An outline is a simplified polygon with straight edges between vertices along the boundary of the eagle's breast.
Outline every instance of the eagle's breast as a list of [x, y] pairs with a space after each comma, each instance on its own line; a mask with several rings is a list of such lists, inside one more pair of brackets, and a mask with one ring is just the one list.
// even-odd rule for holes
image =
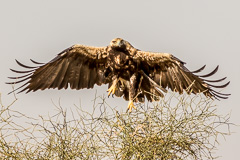
[[112, 51], [109, 52], [109, 59], [111, 66], [115, 69], [119, 70], [126, 69], [126, 67], [129, 62], [129, 56], [124, 53], [124, 52], [112, 50]]

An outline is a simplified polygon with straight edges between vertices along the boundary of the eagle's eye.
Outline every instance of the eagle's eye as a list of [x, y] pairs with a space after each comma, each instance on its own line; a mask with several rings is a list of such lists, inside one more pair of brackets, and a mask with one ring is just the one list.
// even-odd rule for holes
[[118, 46], [121, 47], [122, 47], [124, 43], [123, 44], [123, 40], [118, 40]]
[[112, 47], [117, 48], [123, 48], [124, 46], [124, 41], [121, 39], [117, 39], [119, 38], [112, 40], [110, 44]]

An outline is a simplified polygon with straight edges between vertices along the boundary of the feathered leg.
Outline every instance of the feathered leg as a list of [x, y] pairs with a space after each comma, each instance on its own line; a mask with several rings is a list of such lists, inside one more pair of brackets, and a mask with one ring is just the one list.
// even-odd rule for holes
[[109, 97], [111, 93], [114, 94], [117, 88], [116, 85], [118, 83], [119, 79], [115, 76], [113, 79], [113, 83], [112, 83], [111, 87], [109, 87], [108, 91], [107, 89], [108, 93], [108, 95]]
[[134, 99], [135, 97], [136, 99], [137, 92], [139, 87], [138, 84], [139, 77], [138, 73], [134, 73], [130, 78], [130, 83], [129, 96], [128, 111], [131, 112], [133, 107], [135, 110], [136, 108], [133, 103]]

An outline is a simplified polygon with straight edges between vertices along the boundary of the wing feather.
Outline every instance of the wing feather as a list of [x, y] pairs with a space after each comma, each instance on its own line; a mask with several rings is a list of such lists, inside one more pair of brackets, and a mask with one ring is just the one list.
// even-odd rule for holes
[[204, 66], [197, 70], [191, 72], [193, 73], [197, 73], [202, 71], [206, 66], [205, 64]]
[[64, 88], [63, 81], [68, 78], [66, 76], [67, 69], [68, 71], [69, 65], [70, 63], [68, 59], [65, 59], [63, 62], [61, 70], [58, 74], [57, 78], [52, 84], [49, 88], [56, 88], [60, 89]]
[[201, 77], [207, 77], [211, 76], [217, 72], [219, 67], [218, 65], [213, 71], [208, 74], [200, 76]]
[[80, 81], [80, 89], [85, 88], [89, 87], [88, 86], [89, 76], [89, 67], [88, 69], [87, 65], [83, 65], [81, 68], [81, 73], [85, 73], [82, 75], [81, 74]]
[[[96, 83], [100, 85], [105, 82], [104, 71], [104, 67], [97, 67], [102, 66], [106, 63], [107, 59], [107, 54], [106, 47], [93, 47], [81, 45], [75, 45], [69, 48], [68, 48], [60, 53], [53, 59], [49, 62], [45, 64], [39, 63], [31, 59], [32, 63], [39, 65], [35, 67], [28, 66], [23, 64], [16, 60], [17, 64], [24, 68], [30, 69], [26, 71], [19, 71], [11, 69], [14, 73], [15, 72], [19, 74], [25, 74], [17, 77], [8, 77], [11, 79], [15, 79], [20, 81], [10, 82], [8, 84], [20, 83], [25, 81], [26, 83], [15, 90], [21, 89], [19, 88], [24, 87], [20, 92], [26, 91], [27, 93], [31, 91], [35, 91], [40, 89], [43, 90], [49, 88], [56, 88], [60, 89], [64, 88], [67, 89], [69, 85], [73, 89], [92, 88]], [[103, 74], [97, 74], [101, 72]]]
[[201, 92], [208, 97], [223, 98], [228, 98], [229, 94], [225, 94], [218, 92], [213, 89], [218, 88], [224, 88], [229, 85], [230, 81], [222, 85], [213, 85], [213, 83], [221, 82], [226, 79], [226, 77], [216, 80], [208, 80], [204, 78], [209, 77], [214, 75], [218, 70], [219, 66], [218, 66], [211, 72], [207, 74], [199, 76], [194, 73], [199, 73], [207, 66], [205, 65], [197, 70], [190, 72], [185, 66], [185, 62], [184, 62], [170, 54], [166, 53], [144, 52], [146, 51], [135, 50], [133, 57], [137, 61], [143, 64], [148, 64], [147, 69], [145, 65], [143, 71], [150, 72], [145, 74], [150, 75], [155, 75], [152, 78], [156, 83], [164, 88], [168, 87], [173, 91], [180, 92], [178, 93], [182, 94], [184, 89], [188, 93], [192, 93], [196, 94]]
[[174, 79], [175, 85], [175, 87], [176, 91], [180, 93], [181, 95], [183, 92], [183, 83], [182, 82], [183, 80], [181, 76], [178, 71], [175, 70], [175, 68], [172, 69], [172, 74], [176, 75], [174, 77], [175, 81]]
[[90, 78], [88, 82], [88, 88], [93, 88], [93, 87], [96, 82], [97, 77], [97, 73], [96, 68], [92, 68], [91, 70], [90, 68], [90, 72], [89, 75], [90, 73]]
[[82, 69], [81, 71], [83, 63], [78, 63], [79, 59], [77, 59], [77, 61], [72, 62], [70, 65], [71, 70], [70, 73], [69, 78], [70, 88], [73, 89], [78, 89], [78, 85], [80, 80], [81, 81], [80, 77], [82, 76], [81, 73], [83, 73], [83, 75], [87, 73], [82, 72]]
[[33, 72], [33, 75], [30, 80], [29, 83], [28, 88], [30, 89], [26, 92], [30, 92], [32, 89], [32, 91], [36, 91], [40, 89], [43, 90], [47, 88], [46, 86], [47, 86], [55, 79], [51, 79], [56, 75], [56, 69], [58, 69], [59, 62], [57, 63], [51, 64], [53, 65], [48, 64], [45, 66], [43, 66], [43, 68], [40, 72], [36, 72], [36, 74], [35, 76]]
[[64, 62], [66, 61], [62, 61], [53, 69], [56, 69], [54, 73], [51, 77], [51, 79], [50, 77], [47, 84], [46, 82], [46, 88], [43, 89], [50, 88], [56, 88], [60, 85], [58, 85], [61, 81], [60, 82], [61, 78], [64, 68], [64, 64], [65, 64]]
[[72, 85], [74, 85], [70, 88], [78, 89], [82, 89], [80, 88], [79, 88], [80, 78], [82, 75], [83, 74], [84, 74], [81, 70], [83, 64], [81, 63], [77, 63], [79, 64], [76, 64], [73, 71], [73, 76], [75, 77], [72, 77], [73, 82]]

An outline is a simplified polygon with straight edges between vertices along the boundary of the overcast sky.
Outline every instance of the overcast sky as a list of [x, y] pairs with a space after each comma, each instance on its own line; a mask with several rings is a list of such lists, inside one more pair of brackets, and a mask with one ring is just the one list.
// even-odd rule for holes
[[[142, 0], [123, 0], [119, 1], [107, 0], [92, 1], [70, 0], [66, 1], [60, 0], [44, 0], [40, 1], [24, 0], [18, 1], [9, 0], [0, 2], [0, 72], [1, 76], [0, 81], [0, 90], [4, 104], [10, 103], [13, 99], [13, 95], [6, 95], [11, 90], [11, 86], [4, 83], [8, 81], [7, 77], [15, 75], [8, 69], [11, 68], [17, 69], [21, 68], [15, 63], [15, 58], [25, 64], [31, 64], [29, 58], [42, 62], [47, 62], [53, 58], [58, 53], [74, 44], [82, 44], [94, 46], [107, 46], [113, 38], [120, 37], [129, 41], [132, 45], [141, 50], [172, 53], [177, 57], [187, 63], [187, 67], [191, 70], [197, 69], [207, 63], [206, 73], [211, 71], [218, 65], [220, 65], [219, 71], [214, 77], [215, 79], [227, 76], [231, 83], [223, 92], [232, 94], [229, 99], [216, 102], [218, 106], [218, 112], [223, 114], [231, 112], [231, 121], [240, 125], [240, 107], [239, 103], [240, 77], [240, 65], [239, 60], [240, 56], [240, 2], [236, 0], [158, 0], [140, 1]], [[95, 91], [99, 95], [106, 94], [107, 86], [103, 86], [88, 90], [73, 91], [69, 90], [63, 91], [54, 90], [40, 91], [35, 93], [23, 94], [17, 95], [18, 100], [13, 108], [29, 115], [35, 116], [39, 115], [46, 115], [55, 109], [51, 101], [57, 102], [60, 97], [63, 106], [72, 106], [80, 103], [87, 106], [94, 97]], [[221, 155], [221, 160], [235, 160], [239, 156], [240, 132], [239, 128], [233, 127], [232, 131], [237, 132], [227, 137], [225, 142], [222, 138], [216, 155]], [[108, 103], [117, 106], [121, 109], [128, 104], [121, 98], [109, 98]]]

